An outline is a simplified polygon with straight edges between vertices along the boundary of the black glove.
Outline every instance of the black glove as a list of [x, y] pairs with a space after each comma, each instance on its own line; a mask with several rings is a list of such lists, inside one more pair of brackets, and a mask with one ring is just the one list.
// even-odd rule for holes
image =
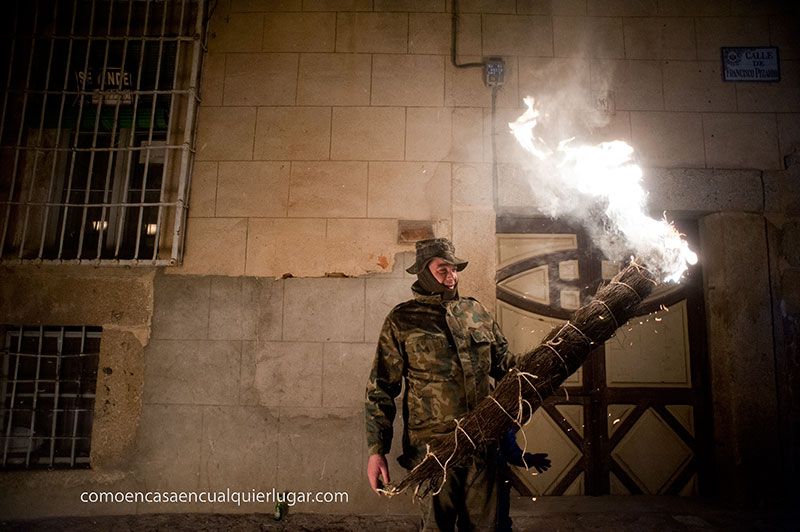
[[551, 466], [551, 462], [546, 453], [524, 453], [523, 460], [528, 468], [534, 468], [538, 473], [542, 473], [548, 470]]
[[551, 467], [551, 462], [546, 453], [523, 453], [516, 440], [517, 427], [512, 427], [500, 438], [500, 447], [501, 453], [509, 464], [520, 467], [533, 468], [540, 474], [546, 471]]

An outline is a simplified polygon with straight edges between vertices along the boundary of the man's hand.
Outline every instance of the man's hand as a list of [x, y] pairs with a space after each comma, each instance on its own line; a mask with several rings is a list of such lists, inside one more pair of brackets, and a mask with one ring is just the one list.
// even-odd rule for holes
[[546, 453], [523, 453], [516, 440], [517, 427], [511, 427], [503, 436], [500, 440], [501, 453], [509, 464], [520, 467], [533, 468], [540, 474], [546, 471], [551, 467], [551, 462]]
[[367, 473], [369, 482], [372, 490], [378, 493], [378, 489], [383, 487], [389, 484], [390, 480], [387, 462], [385, 456], [380, 454], [372, 454], [368, 460]]
[[551, 462], [546, 453], [526, 453], [523, 455], [522, 459], [528, 468], [534, 468], [538, 473], [542, 473], [548, 470], [551, 466]]

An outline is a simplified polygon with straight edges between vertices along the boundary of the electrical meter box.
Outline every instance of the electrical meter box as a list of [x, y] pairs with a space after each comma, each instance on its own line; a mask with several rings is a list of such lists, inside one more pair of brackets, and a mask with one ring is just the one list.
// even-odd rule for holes
[[505, 67], [504, 60], [498, 57], [489, 57], [484, 64], [484, 80], [486, 85], [490, 87], [501, 86], [504, 84]]

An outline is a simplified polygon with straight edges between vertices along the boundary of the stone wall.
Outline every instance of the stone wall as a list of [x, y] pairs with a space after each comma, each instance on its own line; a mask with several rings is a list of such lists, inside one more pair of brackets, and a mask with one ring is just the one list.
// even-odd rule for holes
[[[395, 303], [408, 298], [411, 278], [397, 267], [397, 272], [357, 279], [292, 279], [236, 278], [213, 276], [156, 276], [152, 340], [146, 350], [142, 420], [135, 468], [144, 490], [216, 490], [343, 491], [349, 495], [347, 504], [305, 505], [292, 510], [356, 514], [395, 513], [409, 510], [408, 500], [392, 504], [376, 499], [367, 486], [363, 405], [364, 390], [383, 316]], [[218, 505], [190, 507], [187, 511], [272, 511], [271, 505]], [[138, 508], [144, 512], [164, 511], [159, 505]], [[399, 466], [393, 463], [392, 472], [399, 474]]]

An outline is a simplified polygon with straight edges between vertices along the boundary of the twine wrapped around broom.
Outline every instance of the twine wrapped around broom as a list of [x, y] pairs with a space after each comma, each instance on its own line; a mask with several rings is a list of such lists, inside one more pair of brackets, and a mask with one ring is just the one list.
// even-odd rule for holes
[[493, 393], [480, 402], [475, 409], [462, 418], [454, 420], [455, 426], [450, 434], [429, 444], [426, 456], [399, 484], [381, 490], [385, 495], [396, 495], [413, 486], [415, 494], [423, 497], [433, 488], [437, 494], [445, 482], [447, 468], [464, 462], [473, 452], [495, 442], [512, 426], [522, 427], [528, 416], [572, 374], [581, 366], [593, 348], [609, 339], [617, 329], [631, 318], [642, 301], [649, 295], [656, 284], [651, 273], [633, 261], [606, 285], [600, 288], [592, 301], [576, 311], [570, 321], [552, 330], [537, 347], [520, 357], [516, 365], [497, 385]]

